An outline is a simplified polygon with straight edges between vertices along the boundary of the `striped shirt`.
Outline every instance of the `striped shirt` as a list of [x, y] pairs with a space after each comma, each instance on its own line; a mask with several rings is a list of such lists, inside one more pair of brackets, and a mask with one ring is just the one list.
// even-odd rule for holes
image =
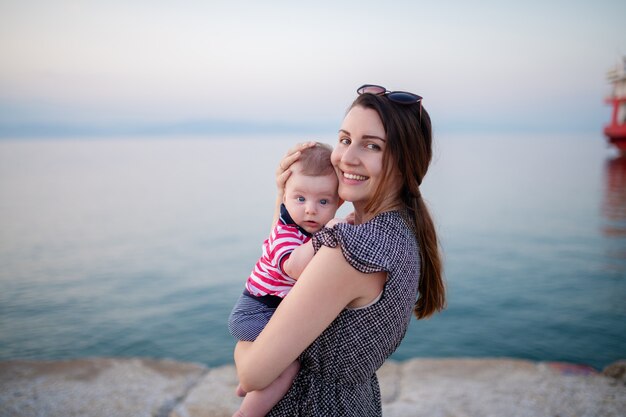
[[294, 223], [285, 206], [281, 205], [280, 217], [269, 238], [264, 241], [262, 248], [262, 255], [256, 264], [246, 283], [246, 288], [252, 295], [259, 296], [272, 295], [280, 297], [285, 297], [296, 281], [285, 273], [283, 269], [283, 264], [289, 257], [294, 249], [310, 240], [311, 235]]

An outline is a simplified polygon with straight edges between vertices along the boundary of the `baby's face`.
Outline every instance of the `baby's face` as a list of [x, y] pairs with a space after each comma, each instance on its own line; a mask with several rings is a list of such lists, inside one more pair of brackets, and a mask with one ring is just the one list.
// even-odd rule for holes
[[318, 231], [330, 220], [334, 217], [339, 205], [339, 200], [337, 191], [338, 183], [337, 177], [335, 173], [329, 175], [319, 176], [306, 176], [295, 170], [292, 173], [285, 186], [284, 203], [292, 218], [296, 224], [310, 233], [314, 233]]

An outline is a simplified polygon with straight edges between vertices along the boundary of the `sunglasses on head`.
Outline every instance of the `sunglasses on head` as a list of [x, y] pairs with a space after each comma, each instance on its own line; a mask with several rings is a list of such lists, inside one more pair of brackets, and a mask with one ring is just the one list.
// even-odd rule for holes
[[408, 92], [400, 91], [389, 91], [384, 87], [377, 85], [365, 84], [358, 88], [357, 91], [358, 95], [365, 94], [384, 95], [390, 100], [397, 103], [404, 104], [414, 104], [422, 101], [422, 97], [416, 94]]

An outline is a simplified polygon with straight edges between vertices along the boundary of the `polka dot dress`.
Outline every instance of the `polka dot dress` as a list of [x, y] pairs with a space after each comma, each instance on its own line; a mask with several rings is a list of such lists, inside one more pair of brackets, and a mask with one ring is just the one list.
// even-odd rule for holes
[[340, 247], [347, 261], [356, 269], [367, 274], [384, 270], [389, 274], [381, 299], [369, 307], [358, 309], [344, 309], [330, 325], [300, 356], [301, 369], [287, 394], [267, 415], [272, 417], [321, 416], [354, 416], [362, 417], [382, 415], [379, 386], [375, 372], [396, 349], [403, 338], [411, 318], [416, 299], [420, 265], [418, 245], [412, 230], [411, 222], [405, 213], [393, 211], [380, 214], [368, 222], [360, 225], [338, 224], [331, 229], [325, 228], [313, 236], [313, 244], [316, 251], [322, 246]]

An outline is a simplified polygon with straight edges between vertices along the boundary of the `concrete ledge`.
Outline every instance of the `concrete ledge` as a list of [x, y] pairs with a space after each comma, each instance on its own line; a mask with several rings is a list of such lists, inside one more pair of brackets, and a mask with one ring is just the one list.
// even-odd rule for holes
[[16, 361], [0, 362], [0, 417], [63, 417], [78, 416], [101, 417], [131, 416], [135, 417], [168, 417], [171, 411], [202, 378], [208, 370], [200, 365], [167, 361], [161, 361], [142, 359], [114, 359], [98, 358], [54, 362], [32, 361]]
[[[385, 417], [426, 416], [432, 417], [501, 416], [620, 417], [626, 415], [626, 384], [624, 378], [626, 362], [620, 361], [608, 367], [603, 375], [588, 367], [559, 363], [534, 362], [508, 359], [415, 359], [404, 362], [389, 361], [378, 371]], [[241, 401], [233, 393], [237, 382], [234, 367], [230, 365], [209, 369], [202, 365], [164, 360], [95, 358], [64, 361], [0, 361], [0, 417], [80, 416], [91, 417], [131, 416], [136, 417], [230, 417]]]

